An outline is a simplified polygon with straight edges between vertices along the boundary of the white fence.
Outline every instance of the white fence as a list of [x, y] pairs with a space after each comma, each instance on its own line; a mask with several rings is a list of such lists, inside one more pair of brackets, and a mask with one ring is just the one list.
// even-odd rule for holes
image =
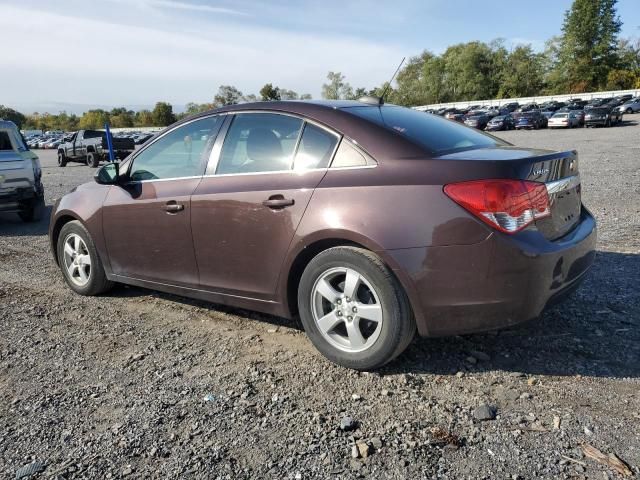
[[414, 107], [415, 109], [420, 110], [447, 108], [465, 108], [474, 105], [482, 105], [499, 106], [507, 103], [516, 102], [520, 104], [535, 103], [541, 103], [552, 100], [559, 101], [565, 101], [572, 99], [579, 98], [583, 100], [590, 100], [594, 98], [611, 98], [619, 95], [630, 94], [635, 97], [640, 95], [640, 89], [629, 90], [609, 91], [583, 93], [578, 93], [561, 95], [539, 96], [518, 98], [502, 99], [477, 100], [441, 103]]

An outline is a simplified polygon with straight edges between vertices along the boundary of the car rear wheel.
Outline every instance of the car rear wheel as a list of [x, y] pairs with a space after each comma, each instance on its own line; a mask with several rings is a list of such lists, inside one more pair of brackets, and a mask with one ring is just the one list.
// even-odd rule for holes
[[59, 167], [65, 167], [67, 163], [67, 160], [64, 154], [65, 153], [60, 152], [59, 154], [58, 152], [58, 157], [57, 162]]
[[99, 159], [98, 157], [95, 153], [91, 152], [87, 154], [87, 165], [88, 165], [93, 168], [97, 168], [99, 165]]
[[80, 294], [89, 296], [103, 293], [112, 288], [113, 282], [108, 280], [94, 244], [88, 231], [79, 221], [72, 221], [65, 224], [60, 231], [57, 244], [57, 254], [58, 262], [67, 283], [71, 289]]
[[415, 335], [415, 322], [406, 294], [393, 274], [377, 255], [365, 249], [352, 247], [335, 247], [322, 252], [315, 257], [304, 270], [298, 290], [298, 304], [302, 323], [308, 336], [316, 348], [331, 361], [348, 368], [367, 370], [378, 368], [392, 360], [405, 350]]

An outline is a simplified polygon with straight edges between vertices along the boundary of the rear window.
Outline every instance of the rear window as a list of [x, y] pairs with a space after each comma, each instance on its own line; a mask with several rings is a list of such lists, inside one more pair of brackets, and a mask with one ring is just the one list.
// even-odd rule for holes
[[446, 120], [440, 117], [415, 110], [397, 106], [367, 107], [345, 107], [346, 111], [401, 135], [425, 148], [432, 153], [442, 153], [457, 150], [500, 146], [509, 144], [496, 138], [467, 127], [463, 125]]

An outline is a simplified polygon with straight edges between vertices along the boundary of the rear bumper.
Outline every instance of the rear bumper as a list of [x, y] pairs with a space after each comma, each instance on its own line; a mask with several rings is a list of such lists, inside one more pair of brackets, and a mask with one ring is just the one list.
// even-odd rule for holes
[[527, 230], [512, 236], [494, 233], [484, 241], [471, 245], [432, 247], [387, 251], [398, 267], [396, 273], [406, 288], [414, 310], [419, 333], [423, 336], [444, 336], [498, 329], [536, 318], [549, 306], [560, 301], [577, 288], [594, 260], [597, 233], [595, 220], [587, 210], [583, 208], [579, 224], [568, 234], [556, 241], [548, 241], [535, 229]]
[[596, 125], [600, 125], [602, 126], [606, 125], [607, 121], [606, 119], [599, 119], [595, 120], [585, 120], [585, 125], [592, 126]]

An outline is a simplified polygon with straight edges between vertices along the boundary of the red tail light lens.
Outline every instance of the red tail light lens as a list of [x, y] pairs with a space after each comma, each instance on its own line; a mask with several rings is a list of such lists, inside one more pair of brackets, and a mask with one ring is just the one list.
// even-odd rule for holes
[[444, 193], [461, 206], [492, 227], [506, 233], [514, 233], [521, 230], [536, 220], [551, 215], [549, 199], [546, 187], [543, 183], [519, 180], [497, 179], [492, 179], [449, 184], [444, 187]]

